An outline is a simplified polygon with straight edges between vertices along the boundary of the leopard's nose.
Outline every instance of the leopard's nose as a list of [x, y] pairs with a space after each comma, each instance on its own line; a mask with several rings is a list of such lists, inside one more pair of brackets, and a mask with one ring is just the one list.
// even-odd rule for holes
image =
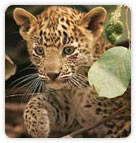
[[54, 80], [58, 77], [60, 73], [58, 72], [48, 72], [47, 75], [50, 79]]

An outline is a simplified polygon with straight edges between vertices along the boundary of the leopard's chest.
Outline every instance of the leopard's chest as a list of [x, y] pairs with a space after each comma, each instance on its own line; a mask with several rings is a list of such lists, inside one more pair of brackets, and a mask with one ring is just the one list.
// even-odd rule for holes
[[[103, 106], [105, 102], [103, 99], [102, 101], [97, 98], [96, 99], [96, 94], [95, 90], [91, 87], [87, 87], [89, 88], [81, 89], [77, 89], [65, 90], [59, 93], [56, 97], [58, 101], [59, 101], [61, 105], [64, 110], [69, 107], [71, 108], [69, 108], [73, 114], [82, 126], [87, 125], [91, 123], [97, 122], [103, 118], [105, 116], [109, 114], [109, 108], [108, 106], [106, 107]], [[104, 112], [105, 110], [106, 112], [106, 113]]]

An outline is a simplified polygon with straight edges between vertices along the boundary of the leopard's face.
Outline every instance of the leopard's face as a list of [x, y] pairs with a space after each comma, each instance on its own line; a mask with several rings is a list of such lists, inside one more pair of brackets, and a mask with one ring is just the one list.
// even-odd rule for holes
[[[76, 87], [82, 88], [88, 85], [87, 77], [86, 76], [86, 72], [93, 62], [93, 58], [94, 46], [97, 40], [101, 35], [103, 29], [102, 24], [105, 19], [106, 11], [102, 8], [97, 8], [86, 14], [70, 8], [64, 7], [50, 7], [42, 13], [38, 17], [34, 17], [33, 15], [22, 9], [16, 9], [14, 12], [14, 17], [18, 25], [21, 25], [20, 32], [23, 38], [27, 41], [28, 45], [28, 49], [32, 63], [36, 66], [38, 70], [38, 74], [41, 80], [45, 81], [47, 88], [58, 89]], [[25, 17], [30, 21], [23, 22]]]

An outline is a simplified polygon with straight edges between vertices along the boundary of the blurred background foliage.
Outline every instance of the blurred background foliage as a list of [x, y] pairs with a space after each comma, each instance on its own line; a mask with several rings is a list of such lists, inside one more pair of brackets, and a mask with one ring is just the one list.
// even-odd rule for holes
[[[17, 7], [23, 8], [35, 15], [39, 14], [45, 9], [50, 6], [44, 5], [14, 5], [8, 7], [5, 12], [5, 49], [6, 53], [16, 65], [16, 74], [7, 80], [6, 79], [5, 87], [6, 97], [10, 96], [11, 95], [17, 94], [12, 88], [11, 83], [18, 78], [28, 74], [29, 73], [34, 73], [33, 69], [26, 70], [22, 72], [20, 71], [29, 65], [31, 63], [28, 56], [26, 43], [21, 37], [19, 34], [19, 28], [16, 24], [13, 18], [13, 10]], [[22, 97], [15, 97], [17, 96], [10, 98], [6, 98], [6, 134], [10, 137], [31, 137], [27, 135], [27, 134], [23, 124], [23, 118], [22, 116], [24, 108], [25, 103], [22, 103]], [[128, 47], [128, 43], [127, 32], [125, 26], [126, 15], [125, 14], [125, 9], [122, 10], [121, 19], [124, 24], [123, 34], [121, 39], [116, 43], [116, 45], [120, 45]], [[69, 5], [69, 7], [75, 8], [83, 12], [87, 12], [91, 10], [93, 8], [98, 6], [100, 5], [92, 5], [94, 6], [86, 5]], [[112, 5], [101, 5], [107, 10], [108, 14], [107, 19], [105, 23], [105, 27], [106, 26], [109, 19], [109, 17], [112, 11], [115, 10], [116, 6]], [[130, 9], [128, 15], [129, 21], [128, 19], [129, 30], [131, 25]], [[25, 88], [18, 92], [20, 93], [25, 93], [26, 89]], [[102, 37], [106, 38], [104, 32]]]

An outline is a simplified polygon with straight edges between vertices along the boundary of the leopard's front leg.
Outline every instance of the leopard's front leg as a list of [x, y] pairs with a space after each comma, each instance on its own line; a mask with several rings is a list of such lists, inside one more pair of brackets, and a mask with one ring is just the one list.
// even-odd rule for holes
[[56, 131], [63, 132], [77, 129], [78, 127], [79, 129], [78, 124], [75, 118], [75, 113], [70, 103], [69, 99], [64, 96], [58, 95], [50, 95], [40, 94], [35, 97], [31, 98], [26, 107], [24, 114], [24, 122], [27, 130], [29, 134], [33, 137], [48, 137], [50, 133]]

